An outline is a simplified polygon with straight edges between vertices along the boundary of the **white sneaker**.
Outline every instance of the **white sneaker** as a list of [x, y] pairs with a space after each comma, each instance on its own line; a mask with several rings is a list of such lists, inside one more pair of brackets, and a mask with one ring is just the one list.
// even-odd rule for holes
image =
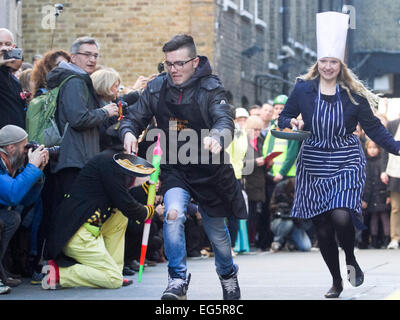
[[392, 240], [387, 247], [387, 249], [397, 249], [399, 248], [399, 244], [397, 240]]
[[0, 279], [0, 294], [7, 294], [11, 292], [11, 288], [8, 286], [4, 285], [2, 281]]

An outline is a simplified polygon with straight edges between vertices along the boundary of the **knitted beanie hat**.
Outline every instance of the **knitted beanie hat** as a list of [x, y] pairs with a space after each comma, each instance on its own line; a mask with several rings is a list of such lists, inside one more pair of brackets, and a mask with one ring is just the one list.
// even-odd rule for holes
[[13, 125], [7, 125], [0, 129], [0, 147], [8, 146], [9, 145], [16, 144], [22, 141], [28, 137], [28, 136], [27, 132], [23, 129], [17, 126]]

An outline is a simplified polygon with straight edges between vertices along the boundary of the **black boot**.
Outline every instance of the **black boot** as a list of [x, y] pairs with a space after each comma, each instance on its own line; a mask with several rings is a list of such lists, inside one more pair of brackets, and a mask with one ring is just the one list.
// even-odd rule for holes
[[338, 298], [341, 293], [343, 290], [343, 283], [340, 279], [340, 281], [334, 281], [332, 286], [329, 290], [325, 295], [325, 298]]

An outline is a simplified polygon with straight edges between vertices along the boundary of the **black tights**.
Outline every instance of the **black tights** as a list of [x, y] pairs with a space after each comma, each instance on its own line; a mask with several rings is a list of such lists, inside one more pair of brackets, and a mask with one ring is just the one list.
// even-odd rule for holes
[[329, 212], [323, 213], [311, 219], [315, 227], [320, 250], [324, 260], [328, 267], [333, 279], [333, 284], [339, 284], [342, 280], [340, 272], [339, 255], [338, 248], [335, 236], [335, 231], [340, 244], [345, 253], [347, 265], [356, 265], [358, 266], [354, 255], [355, 233], [351, 215], [348, 209], [340, 208]]

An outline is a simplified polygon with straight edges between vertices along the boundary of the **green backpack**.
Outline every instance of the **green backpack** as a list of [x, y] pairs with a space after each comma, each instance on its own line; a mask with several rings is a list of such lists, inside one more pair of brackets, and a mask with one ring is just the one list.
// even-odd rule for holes
[[57, 100], [60, 88], [70, 79], [76, 76], [72, 75], [62, 81], [60, 85], [33, 99], [29, 104], [26, 116], [26, 129], [30, 141], [34, 141], [47, 147], [58, 146], [60, 145], [68, 126], [68, 122], [64, 128], [63, 135], [60, 134], [55, 118], [55, 113], [57, 105]]

